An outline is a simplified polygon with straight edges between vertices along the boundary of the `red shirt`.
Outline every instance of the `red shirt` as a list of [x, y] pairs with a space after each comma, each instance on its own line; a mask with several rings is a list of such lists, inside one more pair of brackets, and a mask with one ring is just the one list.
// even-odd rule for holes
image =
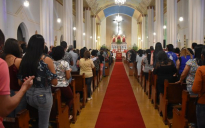
[[[10, 82], [9, 73], [8, 66], [6, 62], [0, 58], [0, 95], [10, 95]], [[3, 118], [0, 117], [0, 128], [4, 128], [2, 121], [3, 121]], [[0, 108], [1, 110], [1, 106]]]

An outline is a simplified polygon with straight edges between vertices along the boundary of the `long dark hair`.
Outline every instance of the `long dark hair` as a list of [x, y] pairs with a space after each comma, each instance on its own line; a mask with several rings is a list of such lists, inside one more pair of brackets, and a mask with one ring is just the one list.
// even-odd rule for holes
[[1, 30], [0, 28], [0, 56], [3, 52], [3, 48], [5, 40], [5, 37], [2, 31]]
[[195, 53], [194, 58], [196, 58], [197, 63], [200, 67], [202, 64], [201, 55], [203, 46], [204, 45], [200, 44], [196, 46], [195, 47]]
[[19, 45], [17, 40], [12, 38], [8, 38], [10, 39], [7, 39], [4, 46], [4, 49], [2, 57], [4, 60], [5, 58], [8, 54], [10, 54], [18, 58], [22, 57], [21, 56], [21, 53]]
[[166, 53], [163, 51], [159, 51], [157, 56], [158, 58], [159, 63], [163, 63], [163, 64], [167, 65], [169, 61], [170, 62], [171, 61], [168, 57]]
[[148, 63], [150, 65], [151, 52], [150, 48], [149, 50], [148, 48], [146, 51]]
[[84, 54], [85, 50], [83, 47], [80, 51], [80, 58], [84, 58]]
[[155, 51], [153, 53], [153, 62], [155, 62], [155, 58], [157, 57], [154, 57], [158, 55], [158, 52], [163, 51], [163, 50], [162, 46], [160, 42], [157, 42], [155, 46]]
[[205, 65], [205, 46], [203, 46], [203, 48], [201, 52], [201, 53], [203, 56], [204, 57], [201, 56], [202, 61], [202, 65]]
[[32, 76], [32, 75], [36, 76], [36, 75], [38, 64], [43, 54], [45, 41], [44, 40], [43, 36], [41, 35], [35, 34], [37, 35], [33, 35], [29, 40], [26, 54], [24, 56], [21, 62], [20, 67], [19, 73], [21, 74], [23, 78], [28, 76]]

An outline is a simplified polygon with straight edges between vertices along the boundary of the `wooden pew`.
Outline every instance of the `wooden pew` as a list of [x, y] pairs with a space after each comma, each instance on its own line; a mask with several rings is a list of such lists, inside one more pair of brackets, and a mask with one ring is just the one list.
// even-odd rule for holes
[[94, 91], [97, 87], [98, 84], [97, 79], [96, 68], [94, 68], [92, 69], [93, 75], [93, 93]]
[[153, 82], [153, 75], [152, 71], [149, 71], [148, 78], [148, 80], [146, 80], [146, 95], [147, 93], [149, 100], [151, 97], [151, 86]]
[[133, 76], [134, 74], [134, 70], [133, 65], [134, 67], [133, 63], [129, 63], [129, 76]]
[[153, 75], [153, 79], [151, 93], [151, 100], [154, 105], [154, 108], [157, 109], [158, 108], [157, 103], [157, 75]]
[[29, 111], [25, 109], [21, 111], [16, 115], [16, 116], [15, 118], [5, 117], [3, 121], [3, 126], [4, 124], [5, 128], [29, 128], [29, 119], [30, 121]]
[[109, 76], [110, 68], [109, 67], [109, 63], [107, 61], [105, 64], [105, 76]]
[[139, 79], [137, 67], [137, 62], [134, 62], [134, 76], [139, 82]]
[[86, 107], [85, 106], [87, 99], [87, 85], [85, 83], [85, 74], [81, 75], [72, 75], [72, 78], [76, 80], [75, 81], [76, 91], [80, 91], [83, 92], [83, 98], [82, 107]]
[[71, 72], [71, 75], [80, 75], [80, 72], [78, 71], [73, 71], [75, 72]]
[[77, 114], [80, 113], [80, 94], [78, 93], [76, 93], [75, 80], [73, 79], [70, 86], [72, 87], [73, 95], [74, 99], [73, 97], [73, 112], [72, 113], [73, 117], [72, 122], [75, 123], [77, 119]]
[[168, 123], [172, 123], [170, 119], [169, 121], [167, 117], [168, 115], [168, 104], [177, 104], [182, 103], [182, 91], [186, 89], [186, 84], [180, 85], [182, 84], [170, 83], [169, 84], [168, 80], [165, 80], [164, 83], [164, 94], [160, 94], [160, 101], [159, 108], [159, 112], [162, 112], [163, 118], [163, 120], [165, 124]]
[[191, 123], [196, 123], [194, 124], [198, 123], [196, 121], [196, 107], [195, 103], [196, 99], [197, 96], [190, 95], [188, 91], [184, 90], [182, 93], [182, 104], [180, 108], [176, 107], [174, 107], [173, 112], [173, 116], [172, 127], [175, 128], [188, 128], [188, 124]]
[[53, 95], [53, 104], [50, 115], [50, 121], [55, 121], [57, 126], [57, 128], [70, 128], [69, 113], [69, 107], [66, 105], [62, 106], [61, 97], [61, 91], [58, 89], [57, 88]]

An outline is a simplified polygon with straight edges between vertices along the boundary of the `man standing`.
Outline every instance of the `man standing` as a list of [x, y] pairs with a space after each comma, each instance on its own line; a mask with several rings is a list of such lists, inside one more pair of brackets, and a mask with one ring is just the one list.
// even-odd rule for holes
[[69, 51], [68, 55], [71, 56], [73, 64], [71, 67], [72, 71], [78, 71], [78, 69], [76, 63], [78, 58], [78, 54], [73, 51], [73, 45], [70, 45], [69, 47]]
[[63, 60], [67, 61], [69, 64], [70, 65], [72, 66], [73, 64], [72, 57], [67, 51], [66, 53], [67, 47], [67, 43], [64, 41], [62, 41], [60, 45], [61, 46], [64, 48], [65, 54], [63, 58]]
[[176, 67], [176, 62], [178, 59], [177, 55], [173, 52], [174, 49], [172, 44], [168, 44], [170, 45], [167, 45], [168, 52], [166, 53], [169, 59], [171, 59], [174, 63]]

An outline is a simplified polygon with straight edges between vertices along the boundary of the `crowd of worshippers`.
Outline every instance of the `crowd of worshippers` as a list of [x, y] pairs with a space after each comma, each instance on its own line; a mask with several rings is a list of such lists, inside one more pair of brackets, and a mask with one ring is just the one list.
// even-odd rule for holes
[[157, 42], [155, 46], [155, 50], [151, 45], [150, 49], [144, 50], [139, 49], [136, 53], [135, 50], [131, 50], [127, 52], [127, 58], [130, 63], [137, 62], [137, 66], [138, 76], [140, 76], [141, 71], [141, 67], [145, 75], [145, 79], [148, 79], [148, 74], [150, 70], [155, 74], [158, 76], [157, 81], [157, 96], [158, 101], [156, 102], [159, 102], [159, 97], [160, 93], [164, 93], [164, 80], [166, 79], [171, 83], [182, 83], [180, 84], [186, 83], [187, 87], [187, 91], [188, 91], [190, 95], [198, 95], [198, 101], [196, 107], [196, 111], [198, 128], [205, 128], [205, 123], [204, 119], [205, 115], [205, 63], [205, 46], [201, 44], [193, 43], [192, 44], [192, 48], [187, 48], [185, 47], [180, 50], [179, 48], [174, 48], [172, 44], [167, 45], [166, 49], [163, 49], [161, 43]]
[[[89, 50], [85, 47], [79, 50], [77, 49], [74, 50], [73, 46], [71, 45], [67, 48], [67, 43], [64, 41], [60, 43], [60, 46], [52, 47], [49, 52], [47, 47], [43, 36], [38, 34], [31, 36], [29, 40], [27, 46], [25, 43], [20, 45], [16, 39], [8, 38], [5, 42], [5, 37], [0, 29], [0, 67], [1, 71], [0, 76], [0, 128], [4, 127], [2, 123], [3, 117], [15, 117], [18, 112], [26, 108], [27, 103], [34, 108], [38, 109], [39, 116], [39, 120], [38, 124], [39, 128], [48, 128], [49, 122], [49, 118], [53, 102], [53, 98], [52, 93], [57, 89], [61, 89], [61, 94], [64, 99], [67, 99], [67, 103], [69, 107], [69, 110], [72, 110], [73, 97], [73, 93], [69, 85], [72, 79], [71, 72], [78, 71], [81, 73], [79, 75], [85, 74], [85, 81], [87, 85], [88, 100], [92, 100], [91, 82], [93, 78], [92, 68], [96, 68], [96, 72], [100, 72], [99, 71], [101, 67], [103, 71], [103, 75], [105, 78], [105, 62], [112, 63], [112, 53], [108, 49], [102, 48], [98, 51], [99, 50]], [[72, 117], [70, 115], [70, 120]]]

